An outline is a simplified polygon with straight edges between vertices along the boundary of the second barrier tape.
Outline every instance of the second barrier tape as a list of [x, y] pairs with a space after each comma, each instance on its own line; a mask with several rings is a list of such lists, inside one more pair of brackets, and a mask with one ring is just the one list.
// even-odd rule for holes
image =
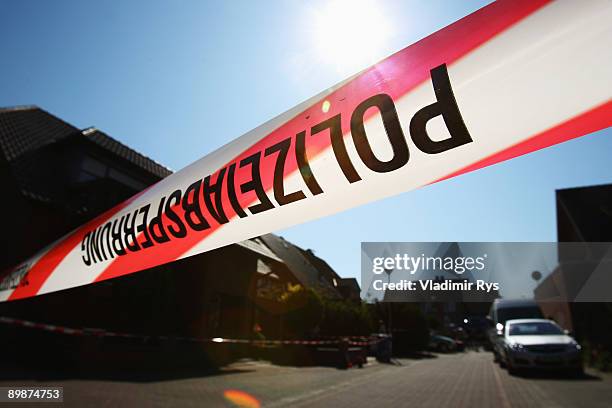
[[336, 345], [363, 346], [369, 346], [382, 341], [381, 339], [371, 340], [365, 337], [357, 337], [353, 336], [341, 337], [330, 340], [276, 340], [236, 339], [217, 337], [207, 338], [176, 336], [152, 335], [148, 335], [110, 331], [104, 329], [92, 328], [74, 328], [31, 321], [17, 318], [0, 316], [0, 323], [21, 327], [74, 336], [84, 336], [149, 340], [174, 341], [182, 341], [204, 343], [250, 344], [255, 345]]

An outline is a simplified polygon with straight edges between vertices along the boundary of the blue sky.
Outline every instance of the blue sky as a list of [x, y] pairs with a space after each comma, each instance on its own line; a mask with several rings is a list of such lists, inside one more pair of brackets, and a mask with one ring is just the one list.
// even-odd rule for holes
[[[338, 62], [320, 54], [317, 17], [327, 7], [324, 1], [231, 1], [131, 2], [0, 0], [0, 106], [35, 104], [81, 128], [94, 126], [171, 168], [177, 170], [366, 66], [361, 60], [339, 66]], [[554, 241], [556, 237], [554, 189], [612, 182], [612, 131], [608, 129], [595, 134], [411, 192], [277, 232], [301, 246], [313, 249], [343, 276], [359, 277], [360, 241]], [[383, 19], [386, 38], [371, 51], [369, 57], [378, 60], [478, 9], [487, 1], [376, 1], [378, 17]]]

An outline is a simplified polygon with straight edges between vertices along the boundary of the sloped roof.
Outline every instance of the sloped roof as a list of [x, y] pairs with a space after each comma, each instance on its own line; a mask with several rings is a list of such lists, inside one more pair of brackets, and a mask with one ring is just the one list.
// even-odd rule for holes
[[265, 256], [270, 259], [283, 263], [283, 260], [280, 258], [270, 249], [263, 243], [260, 237], [256, 237], [251, 239], [243, 241], [237, 242], [236, 244], [252, 251], [260, 254]]
[[359, 284], [356, 278], [340, 278], [340, 280], [339, 285], [345, 287], [346, 287], [358, 293], [361, 291]]
[[0, 108], [0, 152], [4, 161], [11, 162], [28, 152], [78, 133], [80, 130], [35, 106], [21, 106], [23, 107]]
[[164, 178], [173, 173], [172, 171], [150, 158], [141, 154], [103, 132], [95, 128], [87, 128], [82, 133], [86, 138], [99, 146], [116, 155], [136, 165], [161, 178]]
[[319, 270], [305, 257], [300, 248], [287, 241], [283, 238], [273, 234], [265, 234], [260, 237], [267, 246], [282, 259], [298, 281], [304, 286], [318, 289], [327, 296], [334, 298], [340, 298], [339, 292], [324, 279], [319, 279]]
[[129, 147], [97, 129], [91, 128], [82, 131], [51, 114], [35, 106], [22, 106], [18, 107], [0, 108], [0, 157], [7, 162], [12, 162], [29, 152], [33, 151], [47, 145], [72, 137], [83, 137], [102, 148], [160, 178], [164, 178], [173, 172], [169, 169]]
[[307, 250], [298, 247], [303, 256], [320, 272], [326, 275], [330, 279], [336, 278], [338, 280], [342, 278], [338, 275], [335, 271], [326, 261], [316, 256], [313, 251], [309, 249]]

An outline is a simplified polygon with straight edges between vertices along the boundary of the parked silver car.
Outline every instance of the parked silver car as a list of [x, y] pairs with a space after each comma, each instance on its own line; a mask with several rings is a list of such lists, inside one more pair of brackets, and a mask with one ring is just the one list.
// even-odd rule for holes
[[553, 369], [564, 369], [579, 375], [582, 371], [581, 346], [565, 331], [553, 321], [544, 319], [516, 319], [506, 321], [502, 341], [497, 343], [500, 348], [496, 351], [500, 359], [500, 364], [507, 367], [509, 372], [513, 373], [520, 369], [548, 368]]

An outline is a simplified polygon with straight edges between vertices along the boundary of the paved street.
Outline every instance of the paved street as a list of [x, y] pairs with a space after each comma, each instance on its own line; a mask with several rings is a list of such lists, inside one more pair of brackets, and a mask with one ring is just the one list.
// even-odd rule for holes
[[224, 397], [224, 391], [236, 390], [248, 393], [259, 401], [263, 407], [301, 407], [332, 406], [336, 408], [366, 406], [400, 407], [405, 406], [432, 407], [600, 407], [609, 406], [612, 399], [612, 376], [592, 373], [578, 380], [561, 376], [542, 376], [514, 377], [493, 364], [491, 354], [484, 352], [470, 352], [454, 355], [439, 355], [435, 358], [417, 360], [401, 359], [394, 365], [371, 363], [362, 369], [341, 370], [323, 367], [309, 367], [303, 368], [276, 366], [261, 362], [242, 362], [234, 364], [221, 372], [209, 375], [193, 373], [168, 378], [111, 380], [100, 378], [79, 379], [29, 380], [3, 380], [0, 385], [63, 385], [65, 406], [97, 406], [120, 407], [148, 406], [229, 407], [235, 406]]

